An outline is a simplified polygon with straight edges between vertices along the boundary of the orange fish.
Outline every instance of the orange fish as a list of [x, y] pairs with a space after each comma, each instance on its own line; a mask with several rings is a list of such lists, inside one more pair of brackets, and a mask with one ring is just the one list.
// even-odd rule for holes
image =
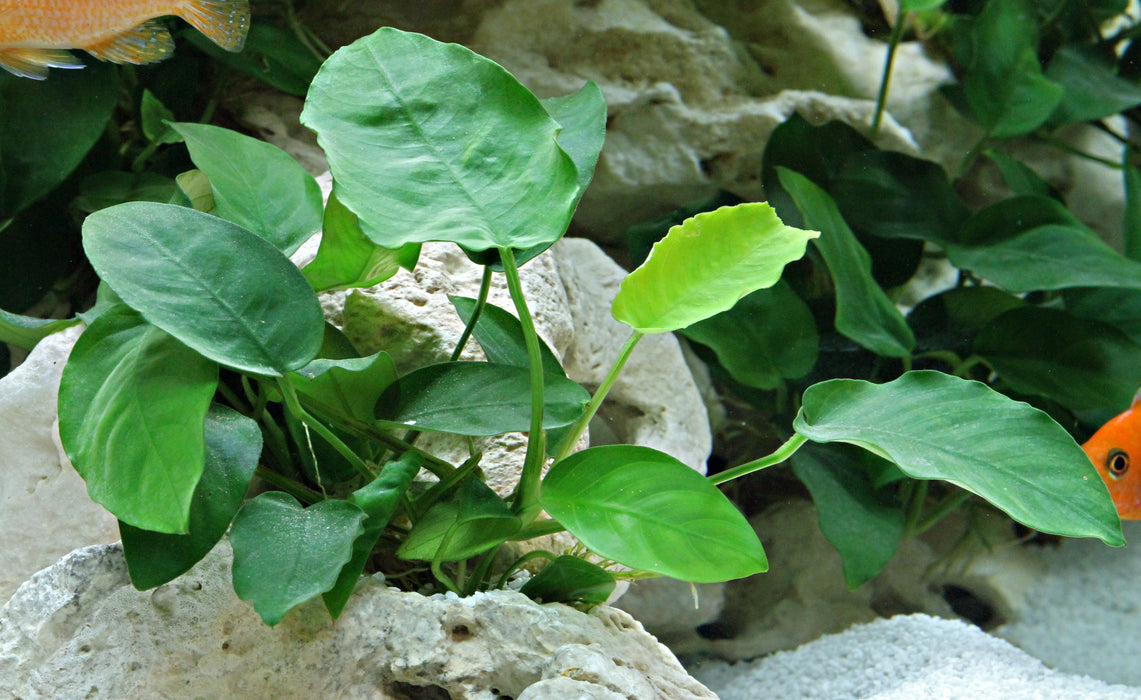
[[82, 49], [100, 60], [118, 63], [146, 64], [162, 60], [173, 52], [173, 38], [158, 17], [172, 15], [182, 18], [222, 48], [234, 52], [241, 51], [250, 22], [249, 0], [0, 0], [0, 67], [18, 76], [36, 79], [46, 79], [49, 68], [82, 68], [84, 64], [67, 49]]
[[1141, 520], [1141, 393], [1134, 397], [1131, 408], [1105, 424], [1082, 446], [1107, 485], [1119, 515], [1122, 520]]

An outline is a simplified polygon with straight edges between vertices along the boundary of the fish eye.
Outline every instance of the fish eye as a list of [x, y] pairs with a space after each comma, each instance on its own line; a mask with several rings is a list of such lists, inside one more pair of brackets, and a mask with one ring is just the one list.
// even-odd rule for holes
[[1113, 449], [1108, 455], [1106, 461], [1106, 467], [1109, 474], [1116, 479], [1121, 478], [1128, 471], [1130, 464], [1129, 456], [1125, 451], [1118, 449]]

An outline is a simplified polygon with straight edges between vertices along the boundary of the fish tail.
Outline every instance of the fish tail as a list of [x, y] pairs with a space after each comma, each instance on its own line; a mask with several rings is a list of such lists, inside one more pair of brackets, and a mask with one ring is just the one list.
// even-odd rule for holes
[[235, 52], [241, 51], [250, 25], [250, 12], [248, 0], [187, 0], [177, 14], [220, 47], [228, 51]]
[[44, 49], [5, 49], [0, 51], [0, 68], [20, 77], [42, 80], [48, 78], [49, 68], [84, 68], [84, 62], [66, 50]]

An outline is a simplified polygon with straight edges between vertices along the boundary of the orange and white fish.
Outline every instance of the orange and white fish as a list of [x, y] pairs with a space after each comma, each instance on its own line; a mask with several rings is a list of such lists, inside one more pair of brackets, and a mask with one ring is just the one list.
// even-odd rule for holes
[[1124, 520], [1141, 520], [1141, 393], [1134, 397], [1131, 408], [1105, 424], [1082, 446], [1107, 485], [1120, 518]]
[[139, 64], [152, 63], [168, 57], [174, 50], [173, 39], [166, 28], [157, 18], [168, 15], [181, 17], [223, 49], [236, 52], [241, 50], [250, 24], [249, 0], [0, 0], [0, 67], [18, 76], [36, 79], [46, 79], [49, 68], [82, 68], [84, 64], [67, 49], [82, 49], [102, 61]]

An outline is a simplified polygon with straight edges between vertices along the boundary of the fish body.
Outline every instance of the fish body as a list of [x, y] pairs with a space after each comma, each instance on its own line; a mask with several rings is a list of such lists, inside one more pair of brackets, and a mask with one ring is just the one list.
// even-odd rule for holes
[[1134, 399], [1131, 408], [1103, 425], [1082, 447], [1090, 458], [1108, 488], [1121, 520], [1141, 520], [1141, 392]]
[[0, 0], [0, 67], [18, 76], [37, 79], [46, 79], [49, 68], [80, 68], [84, 65], [68, 49], [81, 49], [104, 61], [139, 64], [152, 63], [168, 57], [175, 46], [167, 29], [157, 18], [169, 15], [179, 16], [225, 50], [241, 51], [250, 23], [249, 0]]

